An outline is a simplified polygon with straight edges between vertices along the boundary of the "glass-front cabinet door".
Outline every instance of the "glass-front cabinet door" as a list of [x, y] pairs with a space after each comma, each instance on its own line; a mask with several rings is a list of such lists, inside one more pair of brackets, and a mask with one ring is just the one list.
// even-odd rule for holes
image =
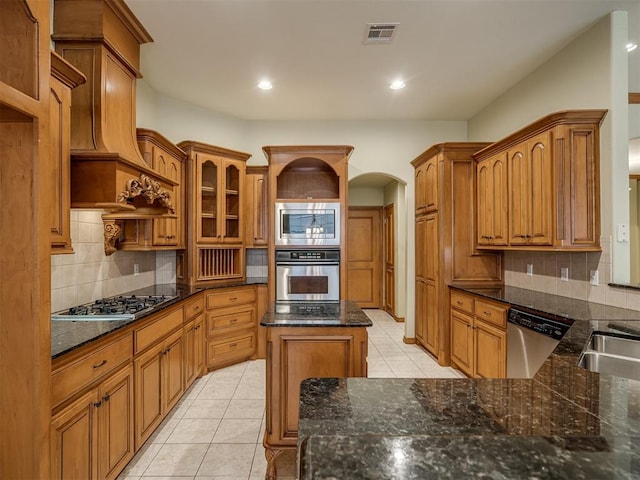
[[197, 165], [197, 179], [198, 195], [197, 210], [198, 222], [197, 227], [198, 237], [198, 241], [209, 242], [213, 242], [217, 241], [220, 234], [218, 226], [218, 182], [219, 159], [209, 158], [203, 158]]
[[198, 200], [197, 205], [198, 226], [198, 242], [207, 243], [240, 243], [242, 238], [242, 213], [241, 197], [244, 179], [244, 172], [240, 165], [233, 161], [218, 157], [204, 157], [198, 158], [197, 169]]

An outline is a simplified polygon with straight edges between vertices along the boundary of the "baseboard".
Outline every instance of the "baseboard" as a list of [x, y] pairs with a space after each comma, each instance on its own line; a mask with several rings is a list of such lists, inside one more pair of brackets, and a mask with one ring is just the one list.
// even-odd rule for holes
[[408, 344], [416, 344], [417, 342], [416, 338], [414, 336], [413, 338], [404, 336], [403, 339], [403, 343]]

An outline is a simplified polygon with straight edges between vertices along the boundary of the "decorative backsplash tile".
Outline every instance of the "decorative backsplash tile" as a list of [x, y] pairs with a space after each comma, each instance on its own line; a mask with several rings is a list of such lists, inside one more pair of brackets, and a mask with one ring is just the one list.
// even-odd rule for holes
[[[505, 284], [517, 287], [614, 306], [636, 310], [640, 310], [640, 291], [611, 287], [607, 286], [612, 280], [610, 254], [611, 237], [601, 237], [602, 252], [530, 252], [508, 251], [504, 252], [505, 278]], [[598, 271], [598, 285], [591, 285], [590, 280], [591, 271]], [[560, 279], [563, 267], [567, 269], [568, 277], [566, 281]], [[532, 276], [527, 274], [527, 265], [532, 265], [533, 271]]]

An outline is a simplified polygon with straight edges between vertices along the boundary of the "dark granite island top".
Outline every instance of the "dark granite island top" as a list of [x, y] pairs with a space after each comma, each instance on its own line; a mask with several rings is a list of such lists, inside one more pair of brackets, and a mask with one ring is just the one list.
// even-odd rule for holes
[[592, 372], [577, 366], [580, 354], [593, 331], [638, 335], [640, 330], [640, 312], [507, 287], [491, 291], [466, 288], [462, 290], [529, 309], [565, 316], [572, 326], [551, 355], [532, 379], [419, 379], [315, 378], [304, 380], [301, 385], [299, 415], [299, 457], [300, 479], [417, 479], [432, 478], [551, 479], [640, 479], [640, 381]]
[[272, 303], [259, 324], [266, 327], [371, 327], [372, 322], [355, 302], [349, 301], [334, 302], [304, 303], [283, 304]]

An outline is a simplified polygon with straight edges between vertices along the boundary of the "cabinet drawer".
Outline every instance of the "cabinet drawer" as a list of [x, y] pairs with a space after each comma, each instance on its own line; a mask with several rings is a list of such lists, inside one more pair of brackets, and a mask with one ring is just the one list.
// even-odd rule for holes
[[471, 314], [473, 314], [474, 310], [474, 300], [471, 296], [460, 293], [456, 291], [451, 291], [451, 307], [464, 312]]
[[208, 314], [207, 322], [208, 326], [207, 331], [210, 336], [212, 335], [221, 334], [234, 329], [245, 329], [254, 325], [253, 312], [254, 312], [253, 307], [245, 310], [233, 312], [221, 315], [212, 312]]
[[64, 400], [76, 393], [96, 380], [108, 374], [127, 361], [131, 360], [133, 348], [132, 336], [130, 334], [104, 346], [53, 372], [51, 386], [53, 407], [59, 404]]
[[226, 363], [233, 359], [247, 357], [254, 354], [256, 345], [256, 335], [250, 332], [245, 335], [218, 342], [209, 342], [207, 350], [208, 366], [214, 366]]
[[206, 303], [207, 309], [211, 309], [217, 307], [234, 306], [232, 305], [247, 303], [252, 303], [256, 301], [256, 297], [255, 288], [246, 288], [244, 289], [226, 289], [221, 291], [208, 293], [206, 294], [207, 298]]
[[135, 331], [135, 353], [137, 354], [163, 338], [164, 336], [177, 328], [182, 326], [183, 322], [183, 309], [181, 308], [170, 313]]
[[184, 321], [187, 322], [192, 319], [204, 311], [204, 296], [200, 294], [194, 298], [185, 302], [184, 307]]
[[475, 305], [475, 314], [477, 318], [502, 328], [506, 328], [507, 316], [507, 307], [486, 302], [480, 300], [476, 300]]

